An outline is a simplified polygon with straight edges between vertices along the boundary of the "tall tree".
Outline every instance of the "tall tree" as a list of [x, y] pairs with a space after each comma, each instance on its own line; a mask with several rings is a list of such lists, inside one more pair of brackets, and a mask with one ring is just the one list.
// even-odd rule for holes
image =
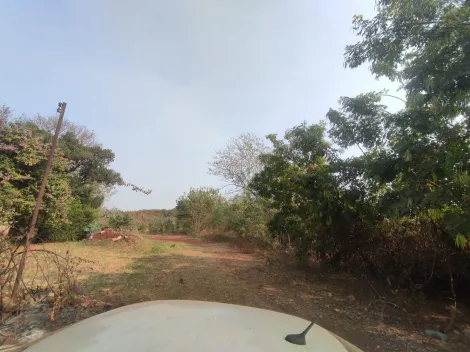
[[389, 214], [410, 215], [428, 218], [442, 231], [462, 246], [470, 236], [470, 192], [470, 109], [470, 2], [454, 0], [379, 0], [377, 4], [378, 14], [372, 19], [365, 19], [359, 15], [353, 16], [354, 29], [363, 40], [346, 48], [346, 65], [353, 68], [367, 62], [371, 63], [371, 70], [376, 76], [399, 80], [406, 94], [406, 101], [403, 110], [392, 114], [380, 103], [381, 93], [370, 93], [351, 98], [342, 97], [340, 111], [330, 110], [327, 116], [332, 125], [330, 136], [340, 145], [346, 147], [356, 144], [365, 147], [364, 156], [350, 160], [361, 180], [375, 186], [376, 191], [382, 188], [382, 210]]
[[298, 126], [287, 132], [284, 141], [271, 137], [275, 149], [262, 157], [264, 169], [252, 179], [251, 187], [257, 194], [270, 200], [276, 210], [269, 229], [276, 237], [296, 239], [295, 247], [302, 255], [310, 250], [338, 262], [356, 261], [381, 276], [394, 276], [397, 286], [408, 282], [426, 284], [430, 281], [429, 267], [437, 277], [448, 274], [452, 282], [453, 274], [469, 280], [470, 198], [470, 21], [470, 2], [453, 0], [378, 0], [377, 15], [371, 20], [358, 15], [353, 17], [354, 29], [361, 38], [359, 42], [346, 48], [346, 66], [353, 68], [368, 62], [374, 75], [399, 81], [406, 94], [403, 109], [391, 113], [380, 99], [389, 92], [371, 92], [353, 97], [341, 97], [339, 109], [332, 109], [326, 114], [330, 124], [329, 136], [335, 144], [343, 148], [358, 146], [363, 155], [344, 159], [324, 141], [322, 126]]
[[188, 224], [191, 230], [198, 234], [205, 228], [208, 226], [213, 214], [213, 212], [217, 205], [221, 200], [220, 196], [217, 190], [210, 188], [200, 188], [198, 189], [191, 189], [188, 194], [185, 194], [177, 200], [177, 207], [176, 207], [178, 219], [187, 221]]
[[262, 139], [251, 133], [247, 133], [231, 139], [223, 150], [216, 151], [216, 154], [210, 163], [209, 174], [219, 177], [222, 181], [226, 182], [226, 186], [232, 186], [236, 189], [241, 190], [246, 187], [254, 175], [262, 169], [262, 165], [259, 158], [261, 154], [266, 153], [269, 149]]
[[[102, 147], [96, 141], [93, 133], [86, 128], [66, 121], [65, 127], [61, 133], [38, 222], [38, 237], [44, 240], [75, 240], [83, 238], [87, 233], [86, 229], [96, 222], [98, 212], [108, 192], [117, 185], [129, 186], [146, 194], [151, 193], [132, 184], [124, 182], [119, 173], [113, 170], [110, 165], [114, 159], [113, 151]], [[0, 113], [0, 226], [13, 226], [12, 234], [21, 234], [29, 222], [38, 186], [41, 182], [52, 136], [50, 130], [54, 128], [57, 122], [55, 118], [43, 118], [39, 116], [33, 119], [24, 118], [12, 119], [10, 110], [6, 107], [1, 107]]]
[[[89, 130], [86, 126], [80, 125], [70, 120], [64, 119], [62, 125], [60, 133], [61, 137], [62, 136], [69, 133], [75, 136], [81, 144], [88, 147], [95, 146], [99, 144], [97, 141], [94, 131]], [[58, 116], [43, 116], [38, 114], [32, 117], [23, 116], [19, 119], [22, 123], [29, 124], [40, 129], [41, 130], [45, 131], [51, 135], [54, 133], [58, 122]]]
[[304, 123], [287, 131], [283, 140], [274, 135], [268, 136], [273, 145], [272, 152], [265, 154], [261, 157], [264, 167], [262, 171], [255, 175], [250, 185], [251, 189], [258, 195], [269, 200], [271, 205], [276, 211], [269, 224], [270, 230], [272, 234], [286, 244], [292, 240], [298, 244], [297, 248], [304, 259], [308, 251], [313, 248], [324, 251], [324, 245], [319, 241], [317, 236], [325, 225], [330, 226], [335, 219], [335, 225], [346, 225], [345, 221], [340, 221], [341, 205], [339, 201], [340, 195], [329, 161], [335, 156], [335, 152], [325, 138], [325, 124], [311, 125]]
[[79, 197], [83, 204], [86, 204], [96, 208], [101, 206], [105, 198], [107, 192], [114, 187], [124, 183], [119, 173], [111, 169], [110, 165], [114, 160], [115, 155], [112, 150], [103, 148], [99, 145], [94, 145], [90, 146], [83, 144], [77, 136], [72, 132], [67, 132], [59, 139], [59, 145], [65, 156], [71, 161], [68, 170], [71, 177], [71, 182], [72, 190], [75, 196]]
[[[50, 146], [41, 135], [19, 123], [12, 121], [9, 109], [3, 107], [0, 118], [0, 210], [0, 222], [9, 224], [16, 230], [21, 232], [28, 225], [35, 201], [38, 186], [41, 182]], [[62, 154], [59, 149], [54, 159], [50, 176], [46, 189], [45, 198], [41, 208], [41, 222], [51, 224], [58, 224], [67, 219], [67, 211], [72, 198], [69, 182], [69, 178], [66, 171], [70, 163]]]
[[470, 2], [466, 0], [376, 0], [377, 15], [372, 19], [365, 19], [360, 14], [353, 17], [353, 28], [362, 40], [355, 44], [346, 47], [345, 65], [353, 69], [369, 61], [372, 73], [379, 77], [383, 76], [400, 81], [407, 94], [407, 107], [414, 110], [427, 108], [432, 110], [432, 114], [428, 114], [429, 123], [427, 129], [432, 130], [461, 115], [469, 119], [470, 69]]

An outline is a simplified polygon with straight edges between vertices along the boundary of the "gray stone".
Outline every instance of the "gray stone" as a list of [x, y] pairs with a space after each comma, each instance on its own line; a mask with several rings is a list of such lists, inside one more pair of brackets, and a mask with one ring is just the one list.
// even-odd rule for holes
[[470, 338], [470, 329], [468, 328], [466, 329], [464, 329], [463, 332], [464, 333], [466, 337]]
[[447, 342], [449, 339], [449, 335], [441, 333], [441, 332], [434, 330], [425, 330], [425, 334], [428, 336], [438, 338], [442, 340], [440, 341], [444, 341]]

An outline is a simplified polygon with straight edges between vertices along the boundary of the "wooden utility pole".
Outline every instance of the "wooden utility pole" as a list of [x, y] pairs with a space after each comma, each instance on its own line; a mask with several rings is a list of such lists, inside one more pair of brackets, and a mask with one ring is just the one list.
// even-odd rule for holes
[[59, 117], [56, 128], [48, 158], [45, 168], [43, 177], [37, 198], [31, 221], [30, 226], [26, 235], [26, 240], [24, 250], [21, 257], [12, 292], [12, 299], [17, 299], [20, 282], [22, 281], [27, 257], [30, 247], [31, 240], [34, 236], [36, 231], [36, 225], [46, 186], [48, 178], [52, 165], [53, 159], [57, 145], [67, 104], [64, 102], [60, 102], [57, 111], [59, 113]]

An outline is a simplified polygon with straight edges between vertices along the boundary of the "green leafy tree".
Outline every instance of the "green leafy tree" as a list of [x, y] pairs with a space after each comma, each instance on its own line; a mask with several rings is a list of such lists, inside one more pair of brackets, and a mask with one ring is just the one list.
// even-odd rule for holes
[[334, 250], [334, 248], [327, 248], [328, 244], [321, 239], [328, 238], [329, 233], [334, 233], [339, 237], [348, 230], [348, 225], [353, 221], [347, 218], [349, 214], [337, 181], [331, 169], [330, 161], [336, 157], [336, 153], [325, 139], [325, 124], [309, 125], [304, 123], [287, 131], [283, 140], [274, 135], [267, 136], [273, 144], [273, 152], [260, 156], [265, 168], [254, 177], [250, 187], [257, 195], [267, 199], [275, 211], [269, 222], [270, 232], [284, 244], [294, 245], [302, 259], [306, 259], [309, 253], [313, 250], [323, 253]]
[[153, 234], [158, 234], [168, 232], [175, 230], [175, 223], [173, 218], [169, 217], [153, 217], [149, 222], [148, 229], [148, 233]]
[[102, 227], [99, 221], [95, 220], [85, 226], [84, 229], [85, 236], [87, 237], [93, 234], [100, 232]]
[[177, 215], [180, 220], [185, 220], [191, 230], [198, 234], [205, 228], [209, 227], [211, 218], [212, 218], [214, 209], [220, 204], [221, 198], [217, 190], [209, 188], [200, 188], [198, 189], [191, 189], [188, 194], [185, 194], [177, 200]]
[[[37, 224], [37, 238], [44, 240], [78, 240], [86, 236], [91, 226], [96, 223], [99, 209], [110, 191], [117, 185], [130, 186], [133, 190], [149, 194], [150, 192], [132, 184], [124, 182], [120, 175], [109, 166], [114, 161], [114, 153], [109, 149], [105, 149], [97, 143], [95, 135], [85, 127], [65, 120], [62, 129]], [[41, 183], [53, 133], [58, 119], [41, 117], [13, 119], [9, 109], [3, 105], [0, 110], [0, 226], [12, 228], [11, 235], [23, 235], [30, 221], [40, 183]]]
[[70, 175], [70, 183], [73, 195], [78, 198], [84, 205], [99, 208], [112, 188], [123, 183], [120, 174], [113, 170], [109, 166], [114, 160], [115, 155], [110, 149], [104, 149], [98, 145], [84, 145], [79, 138], [71, 132], [67, 132], [60, 138], [59, 145], [66, 158], [70, 160], [70, 165], [67, 171]]
[[265, 198], [257, 197], [248, 192], [244, 192], [244, 194], [236, 196], [232, 199], [228, 207], [228, 213], [227, 215], [230, 229], [243, 238], [249, 237], [254, 238], [269, 239], [270, 237], [268, 223], [271, 219], [273, 214], [269, 202], [267, 202]]
[[396, 113], [389, 112], [380, 102], [381, 96], [388, 93], [367, 93], [354, 98], [341, 98], [341, 111], [330, 110], [327, 116], [332, 125], [330, 135], [340, 146], [363, 145], [364, 155], [350, 160], [345, 166], [355, 168], [357, 177], [375, 193], [380, 192], [380, 210], [388, 216], [408, 216], [434, 224], [436, 233], [445, 235], [462, 248], [470, 236], [469, 204], [470, 128], [470, 21], [470, 3], [466, 1], [454, 1], [410, 0], [406, 1], [386, 0], [377, 2], [378, 14], [372, 19], [365, 19], [361, 16], [354, 16], [354, 29], [363, 40], [346, 48], [346, 65], [353, 68], [367, 62], [371, 63], [371, 70], [376, 76], [399, 80], [406, 95], [403, 110]]
[[89, 235], [100, 231], [100, 226], [96, 221], [98, 214], [98, 209], [85, 206], [81, 203], [79, 199], [73, 199], [68, 206], [67, 218], [61, 222], [41, 221], [39, 235], [41, 239], [45, 239], [51, 241], [61, 242], [68, 241], [75, 241], [84, 239]]
[[109, 227], [116, 231], [131, 230], [133, 229], [133, 220], [129, 213], [117, 210], [113, 210], [112, 215], [108, 216], [108, 223]]
[[[470, 44], [469, 1], [453, 1], [411, 0], [405, 1], [377, 0], [377, 15], [368, 21], [361, 16], [354, 16], [354, 28], [363, 40], [346, 48], [346, 65], [354, 68], [368, 61], [375, 76], [399, 80], [406, 95], [402, 111], [391, 112], [380, 101], [388, 92], [373, 92], [340, 99], [340, 109], [328, 111], [327, 117], [330, 123], [329, 137], [341, 148], [356, 146], [363, 152], [360, 156], [345, 159], [324, 140], [325, 126], [298, 126], [287, 132], [283, 141], [269, 135], [274, 151], [261, 156], [265, 168], [254, 177], [251, 186], [255, 193], [269, 200], [276, 212], [269, 224], [272, 234], [294, 246], [303, 257], [312, 251], [334, 262], [357, 260], [380, 275], [404, 276], [408, 282], [429, 282], [427, 273], [430, 267], [441, 275], [451, 268], [464, 278], [469, 267], [467, 242], [470, 234], [469, 207], [470, 118], [469, 111]], [[403, 277], [395, 282], [406, 282]]]
[[154, 218], [149, 221], [148, 229], [148, 233], [151, 234], [159, 234], [164, 232], [163, 229], [163, 224], [161, 219], [159, 218]]
[[[41, 182], [50, 146], [44, 139], [42, 135], [22, 125], [8, 120], [11, 118], [9, 109], [4, 107], [0, 117], [0, 207], [2, 211], [0, 217], [0, 223], [11, 225], [13, 234], [23, 234], [29, 223], [34, 206], [38, 187]], [[54, 159], [42, 206], [40, 212], [40, 219], [39, 226], [44, 223], [56, 226], [67, 220], [68, 208], [72, 200], [72, 196], [69, 184], [69, 178], [66, 171], [69, 165], [69, 161], [58, 150]]]
[[166, 232], [170, 232], [175, 230], [175, 224], [172, 218], [166, 218], [165, 225], [165, 230]]
[[137, 230], [141, 233], [142, 233], [146, 232], [147, 228], [145, 224], [143, 223], [139, 223], [137, 227]]

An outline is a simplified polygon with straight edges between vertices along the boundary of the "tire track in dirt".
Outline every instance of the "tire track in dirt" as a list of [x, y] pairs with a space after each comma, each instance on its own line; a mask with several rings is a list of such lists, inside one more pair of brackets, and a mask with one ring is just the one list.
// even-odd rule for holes
[[[301, 270], [285, 261], [283, 256], [273, 252], [264, 252], [245, 253], [239, 248], [231, 243], [217, 242], [210, 242], [184, 235], [147, 235], [152, 240], [184, 245], [177, 249], [177, 254], [192, 260], [198, 267], [185, 267], [188, 280], [195, 279], [191, 283], [195, 299], [208, 300], [215, 300], [227, 303], [240, 304], [273, 310], [297, 316], [310, 320], [321, 312], [320, 325], [359, 347], [365, 351], [431, 351], [466, 350], [462, 341], [454, 341], [444, 344], [437, 340], [427, 338], [423, 333], [423, 328], [416, 324], [406, 317], [402, 317], [388, 307], [376, 307], [370, 305], [370, 298], [366, 291], [353, 276], [345, 272], [336, 272], [326, 273]], [[217, 288], [218, 283], [226, 286]]]

